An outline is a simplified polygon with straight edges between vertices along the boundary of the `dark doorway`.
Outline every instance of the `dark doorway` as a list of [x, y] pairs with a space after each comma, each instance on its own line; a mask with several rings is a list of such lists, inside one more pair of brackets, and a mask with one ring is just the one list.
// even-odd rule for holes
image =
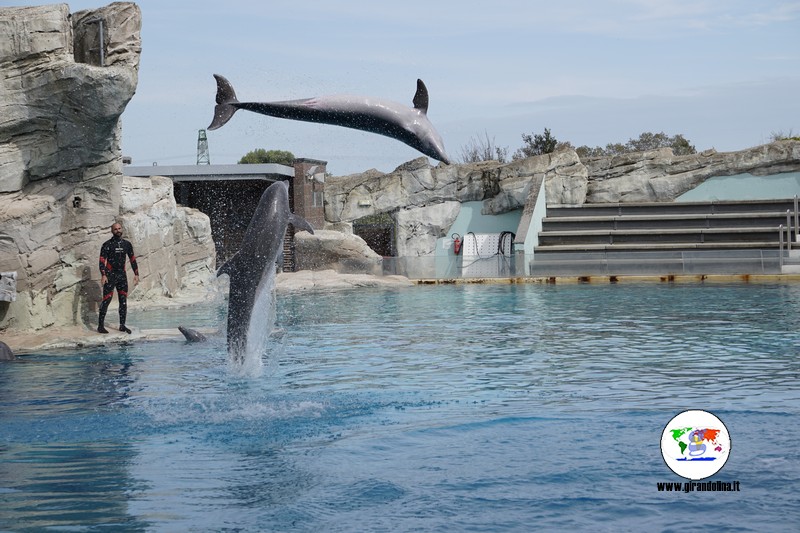
[[217, 254], [217, 266], [221, 265], [235, 254], [239, 249], [246, 230], [251, 220], [262, 194], [271, 183], [267, 181], [243, 180], [232, 180], [228, 181], [210, 181], [176, 182], [174, 186], [175, 197], [179, 204], [200, 210], [210, 217], [212, 234]]
[[353, 222], [353, 233], [364, 239], [371, 249], [383, 257], [392, 257], [396, 255], [395, 234], [395, 222], [391, 215], [387, 213], [383, 213], [364, 217]]

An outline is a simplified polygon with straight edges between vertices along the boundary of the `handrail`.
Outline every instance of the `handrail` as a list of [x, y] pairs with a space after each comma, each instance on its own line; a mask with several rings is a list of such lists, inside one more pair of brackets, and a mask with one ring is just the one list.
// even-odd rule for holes
[[[794, 238], [795, 242], [800, 242], [800, 200], [796, 194], [794, 200]], [[791, 256], [792, 246], [792, 215], [791, 210], [786, 210], [786, 248], [787, 256]], [[779, 260], [780, 268], [783, 269], [784, 263], [784, 224], [779, 225]]]
[[779, 265], [782, 271], [784, 264], [783, 244], [784, 232], [784, 227], [782, 223], [779, 227]]

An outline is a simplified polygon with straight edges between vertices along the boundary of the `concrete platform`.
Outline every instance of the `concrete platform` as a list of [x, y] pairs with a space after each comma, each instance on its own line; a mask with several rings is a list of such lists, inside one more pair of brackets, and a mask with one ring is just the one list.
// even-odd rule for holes
[[[135, 327], [131, 327], [132, 333], [128, 334], [113, 328], [108, 328], [109, 334], [101, 334], [94, 330], [79, 326], [65, 328], [50, 328], [36, 333], [16, 333], [12, 332], [3, 334], [3, 340], [12, 350], [17, 355], [34, 352], [62, 349], [73, 349], [96, 346], [105, 346], [127, 344], [138, 342], [159, 341], [171, 340], [180, 341], [185, 339], [183, 335], [177, 328], [161, 329], [142, 329]], [[212, 336], [218, 334], [219, 330], [212, 328], [193, 328], [207, 336]]]

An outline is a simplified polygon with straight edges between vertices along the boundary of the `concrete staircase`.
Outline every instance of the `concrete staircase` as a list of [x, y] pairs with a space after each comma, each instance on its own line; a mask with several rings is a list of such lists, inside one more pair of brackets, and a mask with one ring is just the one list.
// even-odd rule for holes
[[565, 275], [742, 274], [777, 273], [781, 271], [779, 252], [779, 225], [787, 225], [787, 211], [791, 212], [790, 222], [794, 227], [794, 199], [781, 200], [727, 201], [679, 203], [623, 203], [586, 205], [578, 207], [548, 207], [531, 264], [531, 274], [545, 276]]
[[294, 234], [295, 236], [294, 226], [288, 226], [284, 237], [282, 258], [282, 262], [279, 266], [281, 272], [295, 272], [296, 268], [295, 253], [295, 241]]

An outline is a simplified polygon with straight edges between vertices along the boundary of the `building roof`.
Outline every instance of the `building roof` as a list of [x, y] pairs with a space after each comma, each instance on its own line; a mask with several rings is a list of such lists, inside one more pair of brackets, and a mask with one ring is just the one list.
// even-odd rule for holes
[[219, 181], [236, 180], [281, 181], [294, 178], [295, 172], [294, 167], [278, 164], [229, 164], [225, 165], [166, 165], [138, 166], [126, 165], [122, 167], [124, 176], [140, 177], [161, 176], [170, 178], [174, 181]]

